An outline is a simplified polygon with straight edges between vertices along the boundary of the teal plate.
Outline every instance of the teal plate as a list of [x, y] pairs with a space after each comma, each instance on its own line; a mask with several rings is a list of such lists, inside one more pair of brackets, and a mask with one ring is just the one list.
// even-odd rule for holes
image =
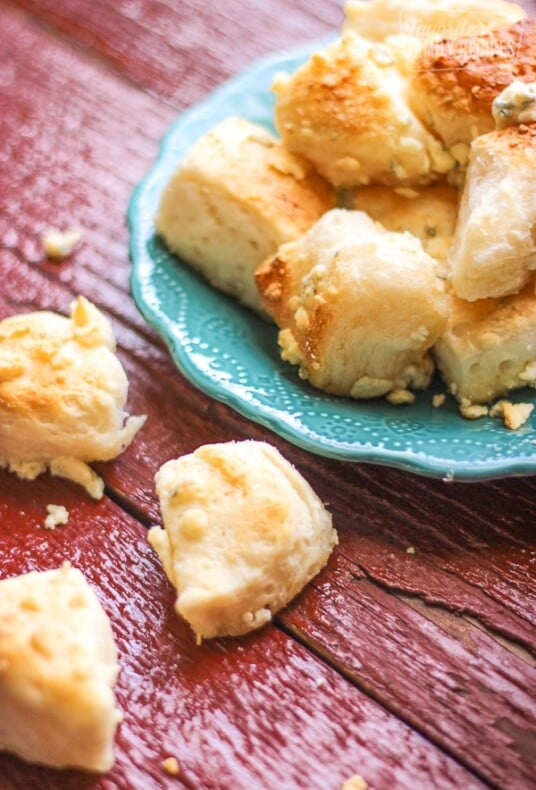
[[[472, 422], [461, 418], [450, 396], [441, 408], [432, 407], [432, 395], [443, 390], [439, 381], [430, 391], [420, 394], [412, 406], [394, 407], [381, 399], [368, 402], [332, 397], [315, 390], [297, 377], [297, 369], [280, 361], [275, 329], [207, 284], [168, 251], [155, 234], [154, 218], [162, 190], [183, 155], [196, 139], [227, 116], [239, 115], [273, 130], [270, 85], [276, 72], [295, 69], [319, 43], [298, 50], [277, 54], [256, 63], [178, 119], [164, 138], [157, 161], [132, 195], [127, 216], [131, 230], [132, 292], [137, 305], [146, 320], [160, 333], [180, 371], [201, 390], [308, 451], [341, 460], [368, 462], [396, 467], [433, 477], [471, 481], [536, 473], [536, 409], [528, 423], [517, 431], [508, 431], [500, 421], [487, 418]], [[511, 400], [536, 403], [535, 391], [523, 390]]]

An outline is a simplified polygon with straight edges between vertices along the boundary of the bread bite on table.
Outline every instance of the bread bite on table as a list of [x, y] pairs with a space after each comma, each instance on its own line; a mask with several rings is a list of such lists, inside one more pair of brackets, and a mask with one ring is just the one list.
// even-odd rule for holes
[[379, 45], [349, 31], [324, 50], [316, 53], [292, 75], [281, 75], [275, 81], [275, 124], [287, 148], [311, 161], [320, 174], [336, 187], [351, 187], [371, 183], [394, 185], [426, 183], [449, 171], [456, 163], [439, 142], [420, 122], [407, 103], [407, 81], [397, 62], [397, 55], [384, 45]]
[[464, 407], [474, 404], [487, 404], [513, 390], [525, 387], [536, 387], [536, 301], [535, 284], [531, 283], [521, 293], [498, 299], [482, 299], [472, 303], [458, 298], [453, 294], [449, 295], [450, 308], [447, 328], [434, 346], [434, 354], [441, 374], [450, 391]]
[[435, 36], [443, 37], [463, 33], [476, 34], [487, 30], [505, 27], [526, 17], [524, 10], [517, 4], [503, 0], [402, 0], [349, 0], [345, 6], [346, 19], [344, 29], [356, 32], [367, 38], [380, 41], [391, 35], [402, 34], [417, 35], [426, 41]]
[[52, 474], [70, 479], [84, 486], [90, 495], [96, 498], [102, 496], [103, 482], [87, 464], [94, 461], [105, 461], [117, 457], [129, 444], [146, 418], [129, 416], [124, 410], [128, 387], [127, 376], [115, 353], [115, 343], [109, 322], [95, 306], [83, 297], [79, 297], [71, 306], [70, 318], [46, 311], [15, 315], [0, 321], [0, 465], [27, 479], [33, 479], [48, 469]]
[[113, 739], [122, 715], [115, 705], [113, 690], [118, 671], [116, 649], [110, 623], [95, 594], [81, 572], [66, 564], [62, 568], [43, 572], [34, 571], [11, 579], [0, 581], [0, 750], [7, 750], [32, 763], [40, 763], [57, 768], [69, 767], [98, 772], [107, 772], [113, 765]]
[[497, 96], [516, 79], [528, 82], [536, 81], [536, 20], [526, 19], [507, 28], [476, 35], [454, 35], [426, 46], [415, 63], [408, 96], [411, 108], [425, 126], [441, 139], [463, 170], [467, 162], [468, 147], [475, 138], [493, 130], [495, 125], [492, 113], [492, 103]]
[[442, 282], [436, 275], [435, 262], [423, 249], [419, 240], [407, 233], [394, 233], [386, 230], [363, 212], [337, 209], [326, 214], [298, 241], [282, 246], [275, 257], [267, 260], [257, 271], [257, 283], [265, 305], [280, 328], [279, 340], [283, 359], [299, 366], [299, 374], [314, 386], [330, 393], [358, 398], [378, 397], [398, 390], [426, 388], [434, 370], [428, 351], [446, 326], [447, 308]]
[[399, 189], [378, 185], [362, 187], [355, 190], [349, 203], [349, 208], [366, 212], [373, 220], [379, 222], [385, 229], [396, 232], [409, 232], [420, 240], [426, 252], [438, 261], [445, 261], [451, 243], [456, 222], [459, 199], [459, 191], [445, 183], [438, 183], [417, 189]]
[[170, 249], [205, 277], [213, 285], [257, 311], [260, 307], [253, 275], [255, 267], [282, 244], [299, 236], [327, 210], [335, 205], [335, 196], [332, 190], [305, 160], [287, 151], [275, 137], [261, 127], [244, 119], [233, 117], [222, 122], [198, 140], [181, 162], [163, 192], [156, 218], [156, 228]]
[[510, 126], [479, 137], [472, 143], [468, 171], [452, 246], [447, 259], [454, 291], [459, 297], [471, 301], [488, 297], [497, 297], [516, 293], [533, 277], [536, 268], [536, 122], [529, 125]]
[[271, 445], [254, 440], [202, 446], [190, 454], [164, 464], [156, 475], [156, 487], [162, 513], [164, 528], [154, 527], [149, 532], [149, 540], [161, 559], [168, 577], [177, 590], [176, 611], [189, 622], [198, 639], [242, 634], [258, 628], [270, 621], [276, 612], [291, 601], [325, 564], [337, 540], [330, 515], [312, 489], [295, 468]]

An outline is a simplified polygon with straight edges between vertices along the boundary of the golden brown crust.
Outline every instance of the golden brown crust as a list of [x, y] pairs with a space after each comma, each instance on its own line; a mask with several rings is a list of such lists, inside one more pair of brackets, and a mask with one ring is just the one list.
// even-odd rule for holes
[[437, 140], [424, 127], [406, 104], [407, 83], [405, 74], [398, 67], [396, 56], [386, 46], [379, 47], [352, 33], [347, 33], [323, 51], [316, 53], [290, 77], [277, 79], [273, 86], [277, 96], [275, 110], [276, 125], [287, 148], [311, 161], [319, 173], [336, 187], [349, 187], [373, 182], [392, 184], [426, 183], [450, 169], [454, 164]]
[[289, 296], [289, 279], [290, 269], [282, 251], [274, 257], [268, 259], [259, 266], [255, 274], [255, 278], [263, 306], [274, 319], [279, 326], [285, 323], [285, 306], [288, 302]]
[[513, 150], [520, 148], [525, 151], [529, 148], [536, 150], [536, 123], [532, 124], [523, 124], [516, 126], [510, 126], [495, 132], [496, 144], [503, 151], [505, 146]]
[[497, 30], [475, 36], [461, 36], [445, 38], [426, 47], [415, 63], [411, 89], [411, 100], [413, 108], [425, 123], [430, 124], [449, 145], [457, 140], [448, 139], [450, 126], [454, 116], [465, 116], [464, 124], [467, 129], [473, 127], [472, 137], [491, 131], [494, 127], [491, 111], [492, 102], [502, 91], [516, 79], [526, 82], [536, 81], [536, 20], [526, 19], [502, 30]]
[[497, 30], [475, 36], [461, 36], [444, 39], [425, 48], [415, 64], [416, 80], [421, 89], [434, 92], [438, 101], [461, 112], [491, 112], [491, 105], [496, 96], [514, 80], [532, 81], [536, 79], [536, 20], [527, 19], [519, 22], [504, 30]]

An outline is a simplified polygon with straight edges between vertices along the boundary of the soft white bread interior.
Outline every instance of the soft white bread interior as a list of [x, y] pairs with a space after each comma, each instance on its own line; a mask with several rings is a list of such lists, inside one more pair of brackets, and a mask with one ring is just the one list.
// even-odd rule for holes
[[409, 232], [420, 240], [426, 252], [439, 261], [445, 261], [452, 240], [458, 211], [459, 191], [453, 187], [442, 183], [416, 189], [395, 189], [379, 185], [364, 187], [356, 189], [350, 201], [350, 208], [363, 211], [388, 230], [396, 232]]
[[525, 11], [517, 4], [503, 0], [402, 0], [349, 0], [345, 6], [346, 19], [344, 29], [356, 32], [367, 38], [380, 41], [391, 35], [402, 34], [416, 35], [425, 40], [435, 37], [481, 33], [491, 29], [505, 27], [526, 17]]
[[70, 318], [46, 311], [11, 316], [0, 322], [0, 466], [8, 468], [23, 477], [32, 479], [48, 469], [54, 474], [72, 479], [85, 486], [89, 493], [96, 498], [102, 495], [103, 483], [88, 466], [88, 462], [113, 459], [125, 449], [143, 423], [145, 417], [129, 417], [124, 410], [128, 388], [127, 376], [115, 353], [115, 343], [109, 322], [97, 308], [83, 297], [79, 297], [72, 305]]
[[288, 152], [275, 137], [259, 126], [241, 118], [229, 118], [204, 135], [189, 151], [164, 189], [156, 218], [156, 226], [169, 248], [200, 273], [216, 287], [232, 295], [254, 310], [260, 310], [253, 274], [255, 267], [282, 244], [297, 237], [335, 203], [334, 193], [305, 160]]
[[527, 83], [536, 80], [536, 20], [526, 19], [507, 28], [478, 35], [454, 35], [425, 46], [415, 62], [408, 95], [411, 108], [421, 121], [442, 140], [462, 170], [466, 166], [469, 146], [475, 138], [494, 129], [492, 105], [497, 96], [517, 78]]
[[161, 558], [168, 577], [177, 590], [176, 611], [190, 623], [198, 639], [242, 634], [262, 626], [281, 608], [291, 601], [325, 564], [337, 540], [330, 515], [309, 485], [292, 465], [274, 447], [262, 442], [245, 441], [202, 446], [191, 454], [164, 464], [155, 477], [165, 529], [155, 527], [149, 531], [149, 540]]
[[31, 572], [12, 579], [0, 581], [0, 750], [7, 750], [28, 761], [59, 768], [71, 767], [98, 772], [107, 772], [113, 764], [113, 742], [116, 728], [122, 717], [115, 705], [113, 687], [118, 671], [117, 655], [110, 623], [96, 596], [81, 572], [65, 564], [61, 569], [42, 572]]
[[536, 296], [532, 282], [519, 294], [499, 299], [485, 299], [471, 303], [452, 295], [447, 328], [434, 347], [434, 352], [438, 367], [451, 393], [463, 404], [485, 404], [513, 390], [527, 386], [536, 387]]
[[536, 123], [529, 126], [510, 126], [477, 138], [472, 145], [466, 181], [453, 242], [448, 258], [453, 288], [458, 296], [469, 301], [489, 297], [497, 297], [518, 292], [527, 282], [536, 268]]
[[321, 174], [336, 187], [350, 187], [371, 183], [395, 185], [427, 182], [448, 171], [455, 163], [435, 137], [430, 134], [410, 109], [407, 100], [408, 84], [395, 52], [386, 46], [376, 44], [350, 32], [322, 51], [316, 53], [292, 75], [281, 76], [273, 83], [276, 94], [275, 124], [287, 148], [310, 160]]
[[359, 398], [381, 396], [398, 389], [427, 387], [433, 367], [427, 352], [443, 331], [446, 321], [446, 304], [442, 282], [436, 275], [435, 262], [423, 249], [419, 240], [407, 233], [394, 233], [386, 230], [362, 212], [337, 209], [327, 213], [299, 241], [282, 246], [276, 256], [266, 261], [257, 271], [257, 283], [267, 309], [281, 329], [279, 336], [283, 359], [300, 366], [300, 375], [316, 387], [331, 393]]

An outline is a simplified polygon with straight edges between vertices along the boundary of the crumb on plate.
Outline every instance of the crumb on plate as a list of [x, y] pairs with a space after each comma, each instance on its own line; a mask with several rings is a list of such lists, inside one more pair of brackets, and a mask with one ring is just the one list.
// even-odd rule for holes
[[489, 410], [487, 406], [483, 405], [470, 403], [471, 402], [462, 401], [459, 407], [460, 414], [466, 419], [471, 420], [476, 420], [489, 414]]
[[505, 426], [511, 430], [516, 430], [523, 426], [528, 420], [534, 409], [534, 404], [522, 403], [515, 404], [505, 400], [500, 400], [491, 408], [490, 413], [491, 417], [503, 418]]
[[407, 389], [403, 389], [399, 388], [392, 391], [385, 397], [391, 405], [396, 405], [396, 406], [412, 404], [415, 400], [415, 394]]
[[432, 404], [434, 408], [438, 408], [442, 406], [445, 402], [447, 396], [443, 393], [438, 393], [440, 394], [435, 394], [432, 399]]

